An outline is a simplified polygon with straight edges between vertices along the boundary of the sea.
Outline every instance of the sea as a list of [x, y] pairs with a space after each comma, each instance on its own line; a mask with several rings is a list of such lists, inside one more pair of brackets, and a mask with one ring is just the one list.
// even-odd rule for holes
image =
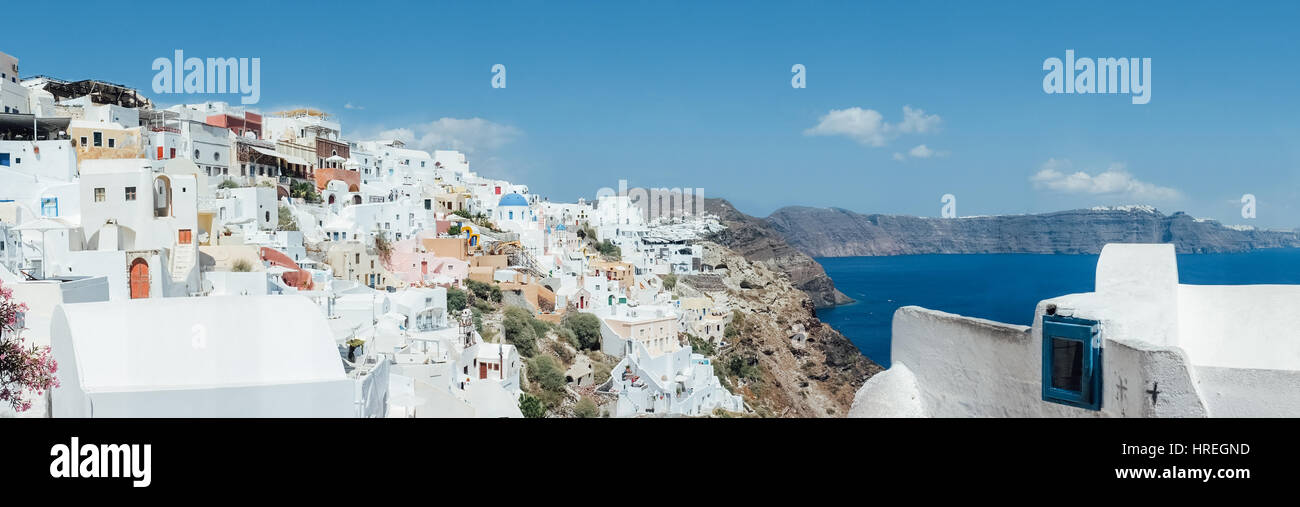
[[[844, 334], [868, 357], [884, 367], [889, 367], [892, 315], [899, 307], [911, 305], [1014, 324], [1031, 325], [1036, 304], [1041, 300], [1067, 294], [1093, 291], [1098, 255], [992, 254], [952, 254], [869, 257], [817, 258], [838, 289], [857, 302], [817, 311], [819, 318]], [[1300, 249], [1268, 249], [1242, 253], [1200, 254], [1179, 254], [1177, 258], [1180, 283], [1188, 284], [1300, 284]]]

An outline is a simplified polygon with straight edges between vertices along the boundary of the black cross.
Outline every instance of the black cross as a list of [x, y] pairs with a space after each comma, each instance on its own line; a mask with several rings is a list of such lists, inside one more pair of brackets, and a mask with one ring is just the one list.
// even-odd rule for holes
[[1158, 389], [1158, 382], [1153, 384], [1153, 390], [1147, 390], [1146, 392], [1151, 395], [1153, 405], [1157, 403], [1157, 399], [1160, 392]]

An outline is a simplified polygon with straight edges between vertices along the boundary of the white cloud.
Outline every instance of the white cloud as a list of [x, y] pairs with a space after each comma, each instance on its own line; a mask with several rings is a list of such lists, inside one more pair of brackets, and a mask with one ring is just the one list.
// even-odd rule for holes
[[923, 144], [914, 147], [905, 153], [897, 152], [893, 153], [893, 159], [897, 161], [903, 161], [909, 158], [925, 159], [945, 156], [949, 153], [946, 151], [934, 150]]
[[351, 102], [345, 104], [344, 108], [346, 109], [353, 110], [363, 110], [366, 109], [362, 106], [353, 105]]
[[820, 118], [817, 125], [804, 131], [805, 136], [845, 136], [865, 145], [876, 147], [885, 146], [888, 142], [902, 134], [925, 134], [937, 131], [942, 121], [938, 115], [926, 115], [923, 110], [904, 106], [903, 111], [903, 121], [897, 124], [886, 123], [882, 114], [874, 110], [855, 107], [839, 110], [832, 110]]
[[1181, 193], [1175, 189], [1141, 181], [1126, 171], [1123, 164], [1113, 164], [1105, 171], [1092, 174], [1082, 171], [1071, 172], [1071, 164], [1069, 160], [1049, 159], [1030, 179], [1036, 188], [1071, 194], [1116, 196], [1142, 200], [1167, 201], [1181, 198]]
[[400, 139], [409, 147], [427, 151], [440, 150], [456, 150], [469, 154], [489, 152], [499, 149], [522, 135], [522, 131], [512, 126], [497, 123], [480, 118], [441, 118], [435, 121], [407, 127], [374, 129], [374, 134], [362, 137], [366, 139]]
[[942, 119], [937, 115], [926, 115], [923, 110], [917, 109], [913, 109], [909, 106], [904, 106], [904, 121], [898, 125], [899, 131], [905, 133], [914, 133], [921, 134], [934, 132], [938, 130]]

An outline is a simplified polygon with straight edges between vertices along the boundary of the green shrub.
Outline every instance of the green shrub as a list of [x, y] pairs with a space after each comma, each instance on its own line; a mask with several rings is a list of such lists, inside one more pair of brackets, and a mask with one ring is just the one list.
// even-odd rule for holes
[[560, 358], [563, 363], [567, 365], [572, 363], [575, 357], [575, 353], [562, 342], [558, 341], [547, 340], [552, 351], [556, 356]]
[[529, 394], [525, 393], [519, 397], [519, 407], [522, 413], [525, 418], [543, 418], [546, 414], [546, 410], [539, 399]]
[[596, 362], [593, 358], [593, 378], [595, 385], [600, 385], [607, 381], [611, 377], [612, 366], [604, 362]]
[[523, 357], [531, 357], [535, 355], [537, 335], [531, 322], [534, 318], [528, 310], [517, 307], [507, 307], [502, 323], [505, 341], [515, 346]]
[[677, 275], [670, 274], [663, 277], [663, 286], [665, 290], [670, 291], [674, 289], [677, 282]]
[[600, 410], [592, 400], [584, 396], [575, 406], [573, 410], [575, 418], [595, 418], [599, 416]]
[[621, 260], [621, 248], [612, 243], [610, 240], [604, 240], [596, 245], [597, 250], [605, 257], [617, 260]]
[[555, 329], [560, 341], [567, 343], [575, 349], [582, 349], [581, 344], [577, 337], [576, 333], [572, 330], [566, 327], [559, 327]]
[[461, 229], [462, 229], [460, 225], [451, 225], [448, 229], [447, 233], [451, 236], [457, 236], [461, 233]]
[[239, 188], [242, 186], [233, 180], [224, 180], [217, 185], [219, 189]]
[[231, 267], [231, 272], [251, 272], [253, 268], [252, 264], [247, 260], [242, 258], [235, 260]]
[[549, 356], [541, 355], [532, 358], [527, 361], [527, 370], [529, 381], [537, 383], [544, 391], [558, 392], [562, 392], [565, 384], [564, 377], [564, 373], [555, 359]]
[[594, 315], [588, 313], [570, 312], [564, 318], [562, 322], [562, 326], [573, 332], [578, 341], [578, 347], [581, 349], [596, 350], [600, 349], [601, 344], [600, 323], [600, 319]]
[[280, 205], [278, 209], [278, 224], [277, 229], [284, 231], [295, 231], [299, 230], [295, 219], [292, 214], [291, 210], [286, 205]]
[[500, 302], [502, 299], [500, 288], [494, 284], [490, 284], [474, 280], [466, 279], [466, 287], [473, 293], [476, 298], [493, 302]]
[[467, 295], [464, 291], [450, 286], [447, 290], [447, 306], [449, 311], [452, 312], [458, 313], [464, 309], [467, 305]]
[[716, 348], [712, 343], [707, 340], [700, 338], [688, 333], [686, 336], [694, 352], [707, 356], [713, 356], [716, 352]]
[[531, 320], [530, 324], [533, 328], [536, 336], [539, 338], [543, 338], [552, 330], [552, 326], [550, 323], [534, 317], [530, 314]]

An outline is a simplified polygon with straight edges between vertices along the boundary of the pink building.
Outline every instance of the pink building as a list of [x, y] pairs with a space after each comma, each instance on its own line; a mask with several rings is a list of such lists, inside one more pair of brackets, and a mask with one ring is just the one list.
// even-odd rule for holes
[[432, 285], [459, 284], [469, 275], [469, 262], [448, 257], [439, 257], [434, 252], [419, 252], [419, 244], [414, 240], [401, 240], [393, 243], [393, 252], [389, 262], [386, 266], [396, 277], [410, 285], [421, 284]]

